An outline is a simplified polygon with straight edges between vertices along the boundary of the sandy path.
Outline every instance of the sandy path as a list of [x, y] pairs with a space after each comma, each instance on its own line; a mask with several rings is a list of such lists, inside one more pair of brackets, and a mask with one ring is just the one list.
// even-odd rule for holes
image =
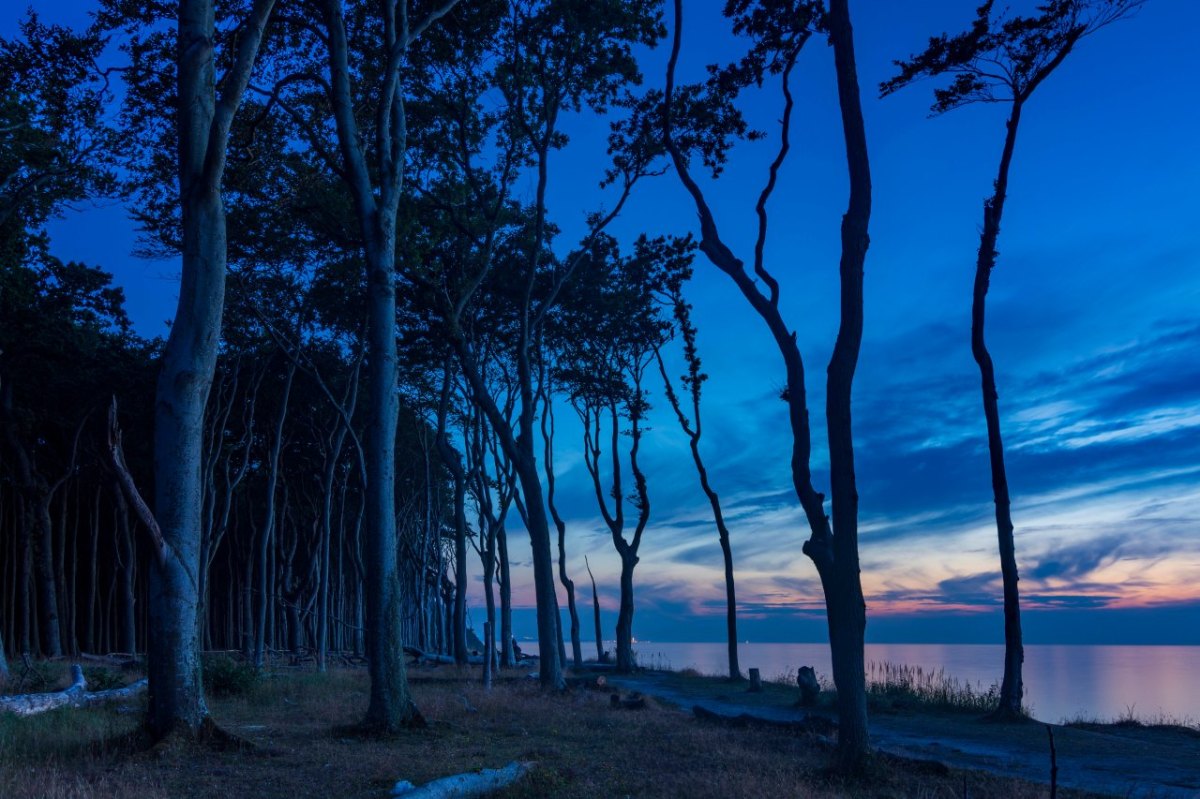
[[[1108, 727], [1083, 729], [1053, 725], [1061, 786], [1114, 796], [1162, 799], [1200, 799], [1200, 735], [1166, 729]], [[980, 770], [1049, 784], [1048, 740], [1044, 724], [997, 725], [959, 714], [875, 714], [871, 720], [872, 742], [878, 749], [898, 755], [937, 760], [956, 768]], [[668, 674], [647, 674], [634, 677], [609, 677], [609, 682], [626, 690], [637, 690], [689, 710], [694, 704], [723, 715], [735, 716], [743, 713], [781, 721], [797, 721], [805, 712], [791, 705], [738, 702], [739, 688], [719, 686], [706, 693], [674, 687]]]

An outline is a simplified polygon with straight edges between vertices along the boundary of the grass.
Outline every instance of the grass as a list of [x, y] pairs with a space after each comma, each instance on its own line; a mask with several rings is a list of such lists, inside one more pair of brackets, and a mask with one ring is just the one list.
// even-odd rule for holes
[[957, 772], [946, 777], [909, 773], [894, 764], [876, 764], [869, 779], [845, 781], [826, 772], [827, 754], [816, 740], [800, 735], [759, 729], [731, 730], [698, 722], [689, 715], [653, 702], [644, 710], [613, 709], [601, 692], [545, 693], [519, 672], [503, 676], [491, 692], [483, 692], [476, 669], [418, 669], [410, 673], [414, 697], [430, 723], [429, 729], [382, 740], [350, 736], [341, 731], [359, 719], [366, 705], [368, 682], [362, 670], [336, 670], [325, 675], [295, 672], [270, 675], [244, 694], [210, 701], [218, 725], [257, 744], [258, 752], [219, 752], [185, 747], [137, 753], [129, 745], [139, 714], [112, 709], [63, 710], [28, 719], [0, 718], [0, 795], [10, 799], [124, 797], [144, 799], [252, 796], [260, 799], [314, 797], [383, 797], [399, 778], [419, 784], [449, 774], [530, 759], [540, 764], [528, 780], [500, 795], [509, 799], [528, 797], [662, 796], [695, 797], [781, 796], [940, 797], [961, 796], [965, 779], [972, 797], [1041, 797], [1041, 788], [987, 775]]
[[1154, 730], [1179, 733], [1191, 737], [1200, 738], [1200, 722], [1190, 718], [1178, 718], [1161, 711], [1155, 716], [1138, 715], [1134, 706], [1129, 704], [1121, 715], [1111, 719], [1102, 719], [1081, 714], [1062, 721], [1062, 725], [1082, 729], [1111, 728], [1133, 730]]
[[999, 699], [999, 684], [994, 684], [986, 689], [947, 675], [942, 668], [930, 669], [886, 662], [869, 662], [866, 676], [869, 707], [876, 711], [907, 710], [914, 709], [981, 714], [992, 712], [996, 707]]

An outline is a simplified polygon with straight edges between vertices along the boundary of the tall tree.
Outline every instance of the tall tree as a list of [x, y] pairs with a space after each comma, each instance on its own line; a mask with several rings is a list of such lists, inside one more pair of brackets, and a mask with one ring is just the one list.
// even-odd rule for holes
[[[689, 239], [683, 243], [677, 257], [685, 260], [670, 276], [663, 286], [662, 294], [673, 315], [675, 328], [681, 340], [686, 371], [679, 379], [681, 390], [677, 391], [674, 382], [669, 374], [660, 348], [655, 349], [655, 357], [668, 401], [684, 434], [687, 438], [701, 488], [710, 505], [722, 553], [726, 600], [726, 623], [728, 676], [731, 681], [742, 680], [738, 656], [736, 587], [730, 535], [718, 494], [712, 486], [700, 448], [702, 434], [701, 397], [703, 385], [709, 377], [703, 371], [697, 343], [697, 329], [691, 317], [691, 306], [683, 295], [683, 285], [691, 275], [692, 245]], [[685, 400], [690, 406], [690, 412], [685, 406]]]
[[[216, 364], [225, 290], [227, 250], [225, 209], [221, 190], [230, 132], [254, 68], [274, 6], [274, 0], [254, 0], [233, 10], [220, 8], [221, 21], [232, 23], [233, 34], [217, 29], [218, 8], [214, 0], [181, 0], [178, 8], [173, 86], [163, 85], [164, 77], [137, 62], [130, 79], [137, 84], [129, 94], [131, 105], [165, 89], [176, 101], [174, 125], [179, 248], [182, 260], [178, 306], [163, 355], [155, 406], [155, 514], [163, 539], [150, 568], [148, 669], [151, 686], [146, 726], [158, 736], [177, 731], [198, 735], [208, 718], [200, 677], [198, 609], [203, 490], [201, 470], [206, 404]], [[129, 18], [153, 25], [153, 10], [131, 9], [115, 1], [110, 9], [118, 24]], [[134, 40], [131, 52], [138, 54], [140, 41]]]
[[986, 300], [998, 255], [996, 247], [1008, 192], [1010, 171], [1023, 110], [1037, 88], [1061, 65], [1082, 38], [1137, 11], [1145, 0], [1052, 0], [1040, 6], [1035, 17], [1008, 16], [1007, 9], [996, 10], [994, 0], [988, 0], [979, 7], [970, 30], [954, 36], [946, 34], [931, 38], [926, 51], [896, 64], [900, 74], [881, 85], [881, 93], [886, 96], [922, 78], [951, 77], [950, 85], [934, 90], [933, 114], [941, 114], [973, 103], [999, 103], [1008, 106], [1006, 130], [992, 193], [983, 203], [983, 218], [972, 293], [971, 350], [980, 372], [1003, 589], [1005, 653], [1002, 684], [995, 715], [1000, 718], [1022, 718], [1023, 647], [1017, 565], [1009, 485], [1005, 463], [995, 368], [985, 337]]
[[[854, 769], [869, 754], [864, 661], [865, 606], [859, 573], [857, 511], [851, 420], [851, 389], [861, 341], [863, 313], [862, 284], [870, 206], [870, 178], [847, 0], [831, 0], [827, 14], [822, 3], [799, 0], [728, 0], [725, 9], [735, 32], [751, 40], [747, 56], [732, 66], [712, 69], [707, 84], [676, 86], [676, 70], [682, 43], [682, 0], [674, 0], [675, 26], [664, 96], [651, 93], [641, 106], [649, 114], [658, 114], [665, 148], [700, 217], [700, 251], [731, 280], [767, 327], [782, 357], [786, 379], [784, 393], [793, 440], [791, 463], [792, 483], [811, 530], [803, 549], [817, 568], [825, 599], [835, 684], [838, 690], [839, 732], [836, 760], [842, 769]], [[795, 335], [784, 319], [779, 305], [780, 283], [764, 264], [768, 222], [767, 206], [790, 148], [790, 131], [793, 109], [792, 74], [804, 45], [817, 33], [826, 32], [833, 51], [850, 186], [849, 206], [841, 224], [840, 327], [827, 371], [826, 422], [830, 461], [832, 519], [824, 510], [825, 496], [814, 488], [811, 471], [811, 441], [803, 359]], [[777, 77], [783, 102], [779, 146], [755, 206], [759, 224], [753, 255], [753, 275], [721, 236], [714, 213], [691, 169], [696, 157], [715, 174], [720, 172], [733, 139], [753, 134], [732, 101], [740, 91]], [[630, 128], [625, 135], [635, 142], [640, 131]]]
[[342, 181], [351, 198], [366, 266], [368, 425], [364, 438], [367, 477], [365, 531], [366, 619], [371, 690], [365, 725], [388, 732], [423, 722], [408, 689], [401, 644], [402, 604], [397, 562], [395, 479], [398, 405], [397, 390], [397, 218], [405, 195], [409, 121], [405, 96], [429, 77], [420, 70], [440, 55], [445, 63], [447, 43], [422, 54], [415, 49], [456, 6], [459, 0], [445, 0], [428, 7], [421, 16], [410, 18], [410, 0], [389, 0], [381, 4], [335, 0], [313, 0], [307, 6], [319, 23], [300, 17], [288, 18], [294, 36], [308, 44], [300, 50], [321, 54], [311, 62], [283, 53], [273, 87], [261, 91], [271, 108], [280, 108], [295, 124], [300, 135]]

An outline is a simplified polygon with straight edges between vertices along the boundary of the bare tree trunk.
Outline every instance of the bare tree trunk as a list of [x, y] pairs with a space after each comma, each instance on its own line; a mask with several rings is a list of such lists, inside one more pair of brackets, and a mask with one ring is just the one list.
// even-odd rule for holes
[[437, 446], [441, 459], [453, 477], [455, 535], [454, 542], [455, 564], [455, 585], [453, 598], [452, 633], [453, 656], [457, 665], [465, 666], [469, 660], [466, 642], [466, 574], [467, 560], [466, 545], [467, 527], [465, 507], [466, 497], [466, 475], [460, 454], [450, 443], [447, 432], [452, 377], [451, 364], [448, 358], [444, 365], [442, 386], [437, 418]]
[[983, 406], [986, 424], [1003, 588], [1005, 648], [1003, 676], [999, 700], [995, 715], [1001, 718], [1019, 718], [1022, 714], [1023, 684], [1023, 645], [1020, 613], [1019, 578], [1015, 555], [1014, 526], [1012, 521], [994, 367], [985, 339], [986, 298], [997, 257], [996, 247], [1006, 196], [1008, 180], [1022, 109], [1020, 101], [1013, 103], [993, 196], [984, 203], [984, 218], [973, 289], [971, 341], [972, 353], [980, 371]]
[[511, 586], [511, 570], [507, 542], [506, 527], [502, 523], [497, 532], [497, 543], [499, 560], [500, 578], [499, 594], [500, 600], [500, 616], [502, 651], [502, 665], [506, 668], [516, 667], [516, 660], [513, 640]]
[[557, 531], [559, 579], [566, 593], [569, 614], [573, 664], [577, 670], [583, 662], [580, 635], [580, 623], [576, 603], [574, 582], [569, 578], [566, 567], [565, 537], [566, 533], [566, 526], [558, 511], [555, 499], [555, 479], [553, 459], [554, 418], [549, 386], [543, 386], [544, 398], [541, 426], [544, 443], [544, 469], [547, 481], [547, 505]]
[[[134, 565], [135, 550], [129, 522], [128, 505], [119, 484], [113, 484], [113, 494], [117, 527], [116, 538], [117, 567], [120, 601], [118, 625], [118, 648], [121, 652], [134, 653], [137, 648], [136, 639]], [[88, 647], [92, 646], [91, 626], [89, 622]], [[95, 598], [94, 585], [96, 576], [93, 569], [93, 603]]]
[[382, 232], [387, 243], [369, 254], [368, 376], [371, 408], [365, 438], [367, 470], [366, 503], [366, 524], [363, 532], [366, 573], [366, 624], [371, 691], [365, 723], [385, 731], [394, 731], [422, 720], [410, 697], [401, 642], [401, 593], [398, 577], [395, 514], [395, 449], [398, 407], [396, 392], [397, 349], [395, 335], [396, 300], [392, 259], [394, 255], [394, 221], [388, 220]]
[[596, 584], [594, 576], [590, 568], [590, 564], [585, 555], [585, 563], [591, 582], [594, 614], [595, 642], [597, 653], [597, 662], [604, 662], [606, 658], [603, 646], [604, 641], [602, 627], [600, 606]]
[[283, 430], [287, 416], [291, 390], [293, 384], [296, 365], [294, 360], [289, 359], [279, 404], [270, 451], [268, 455], [265, 516], [257, 548], [257, 572], [260, 602], [258, 610], [253, 665], [260, 670], [263, 666], [269, 609], [273, 606], [274, 595], [268, 588], [268, 578], [269, 550], [276, 528], [276, 490], [279, 471], [279, 463], [283, 440]]
[[850, 184], [849, 207], [842, 220], [840, 274], [841, 290], [839, 331], [827, 371], [826, 419], [830, 462], [833, 531], [831, 564], [823, 554], [814, 557], [825, 590], [835, 682], [838, 688], [839, 727], [837, 760], [844, 771], [857, 768], [870, 750], [865, 691], [864, 637], [866, 624], [865, 603], [861, 587], [858, 550], [858, 494], [856, 485], [851, 417], [852, 385], [861, 346], [863, 323], [863, 282], [865, 258], [869, 244], [868, 226], [871, 212], [871, 185], [866, 136], [861, 107], [848, 0], [831, 0], [829, 8], [829, 38], [833, 46]]
[[150, 568], [148, 672], [151, 687], [146, 726], [157, 736], [180, 730], [196, 736], [208, 715], [201, 684], [197, 619], [200, 559], [204, 410], [215, 369], [224, 297], [226, 254], [225, 212], [220, 192], [229, 128], [246, 86], [274, 0], [257, 0], [239, 29], [235, 58], [224, 78], [218, 100], [214, 58], [215, 12], [213, 0], [180, 0], [178, 36], [178, 82], [179, 182], [181, 209], [182, 267], [178, 306], [163, 357], [156, 398], [155, 423], [156, 515], [165, 546]]

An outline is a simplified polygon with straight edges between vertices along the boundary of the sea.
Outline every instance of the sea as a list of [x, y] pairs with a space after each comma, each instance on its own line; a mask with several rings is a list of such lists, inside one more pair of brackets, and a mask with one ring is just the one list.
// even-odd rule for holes
[[[1024, 670], [1025, 706], [1041, 721], [1090, 720], [1110, 721], [1130, 717], [1146, 722], [1164, 721], [1200, 725], [1200, 646], [1026, 645]], [[878, 670], [884, 664], [922, 669], [925, 674], [938, 671], [980, 692], [999, 684], [1002, 674], [1003, 646], [948, 644], [866, 644], [866, 659]], [[741, 643], [738, 656], [743, 673], [758, 667], [764, 680], [793, 680], [799, 666], [811, 666], [827, 681], [832, 676], [827, 644], [765, 643]], [[727, 674], [726, 643], [678, 643], [639, 641], [633, 646], [640, 665], [651, 668], [694, 669], [703, 674]], [[584, 645], [584, 653], [594, 651], [594, 643]]]

